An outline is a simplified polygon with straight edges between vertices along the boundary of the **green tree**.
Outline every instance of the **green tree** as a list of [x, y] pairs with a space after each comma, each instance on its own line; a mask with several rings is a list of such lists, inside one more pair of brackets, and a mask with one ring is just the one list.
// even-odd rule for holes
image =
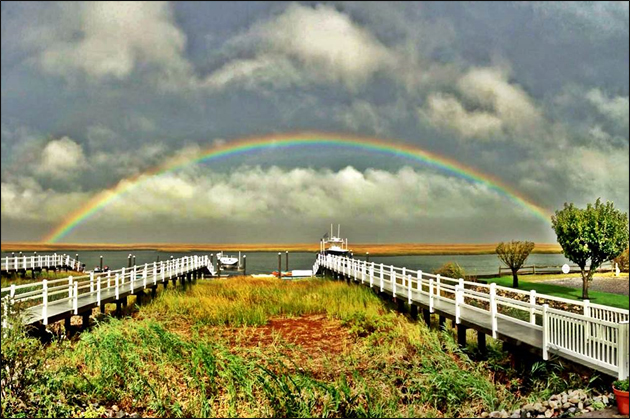
[[500, 260], [504, 263], [511, 269], [513, 277], [513, 287], [518, 289], [518, 279], [517, 272], [523, 265], [525, 261], [535, 246], [533, 242], [525, 241], [512, 241], [510, 242], [502, 242], [497, 245], [496, 252]]
[[588, 299], [588, 285], [597, 269], [605, 262], [610, 260], [617, 256], [627, 248], [629, 236], [628, 225], [628, 214], [615, 209], [612, 201], [602, 205], [600, 198], [593, 204], [588, 204], [586, 209], [577, 208], [572, 204], [565, 203], [563, 210], [558, 210], [552, 218], [552, 227], [557, 235], [557, 239], [563, 250], [564, 255], [580, 267], [583, 284], [582, 299]]

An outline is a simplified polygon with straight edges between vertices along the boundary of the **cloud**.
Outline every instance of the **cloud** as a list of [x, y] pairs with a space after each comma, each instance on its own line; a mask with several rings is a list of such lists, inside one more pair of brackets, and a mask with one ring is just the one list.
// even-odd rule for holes
[[630, 110], [629, 109], [629, 100], [628, 96], [620, 96], [609, 98], [600, 89], [596, 88], [587, 92], [585, 96], [588, 101], [595, 106], [600, 113], [611, 121], [615, 123], [620, 127], [628, 131]]
[[51, 176], [58, 179], [66, 179], [74, 177], [78, 175], [79, 171], [86, 167], [86, 162], [82, 147], [70, 138], [66, 137], [60, 139], [50, 141], [41, 152], [41, 158], [36, 170], [37, 173], [44, 176]]
[[36, 28], [29, 37], [30, 41], [39, 51], [37, 60], [42, 70], [48, 73], [71, 78], [80, 73], [93, 80], [114, 79], [122, 80], [129, 77], [133, 71], [141, 67], [157, 67], [162, 73], [172, 74], [189, 71], [189, 64], [183, 55], [187, 37], [175, 24], [170, 7], [166, 2], [125, 2], [107, 1], [105, 2], [88, 2], [77, 4], [65, 4], [61, 6], [61, 20], [63, 24], [45, 28]]
[[[199, 166], [196, 170], [169, 173], [154, 177], [141, 177], [138, 184], [116, 199], [97, 215], [98, 222], [142, 222], [168, 220], [168, 224], [234, 221], [254, 224], [283, 219], [293, 222], [317, 222], [341, 214], [358, 222], [366, 222], [377, 216], [382, 222], [412, 222], [421, 218], [446, 220], [482, 218], [489, 207], [506, 204], [505, 198], [483, 185], [435, 173], [417, 171], [409, 167], [404, 167], [394, 172], [372, 169], [362, 172], [349, 166], [340, 170], [297, 168], [293, 169], [250, 167], [240, 167], [229, 173], [218, 173]], [[2, 183], [2, 218], [17, 220], [44, 219], [50, 220], [61, 219], [92, 195], [87, 193], [56, 193], [44, 190], [35, 182]], [[520, 217], [530, 217], [520, 208], [512, 207], [513, 213]], [[54, 203], [41, 205], [54, 198]]]
[[251, 88], [263, 84], [269, 84], [277, 87], [309, 83], [340, 82], [351, 88], [361, 85], [378, 72], [390, 66], [395, 57], [387, 48], [366, 29], [352, 21], [349, 16], [338, 11], [334, 7], [320, 4], [314, 7], [291, 3], [282, 14], [254, 26], [231, 41], [230, 47], [241, 53], [249, 53], [252, 57], [231, 60], [206, 77], [203, 84], [215, 88], [221, 88], [231, 84], [238, 84]]
[[587, 30], [591, 34], [596, 37], [624, 34], [627, 36], [629, 26], [628, 22], [629, 12], [628, 1], [597, 1], [581, 2], [573, 1], [569, 2], [559, 1], [552, 1], [548, 2], [530, 2], [536, 12], [544, 16], [556, 19], [562, 29], [572, 32], [579, 32]]
[[426, 105], [418, 110], [421, 121], [428, 123], [439, 129], [455, 133], [464, 139], [474, 138], [481, 140], [503, 140], [507, 135], [524, 136], [538, 130], [544, 122], [541, 114], [528, 94], [519, 86], [508, 81], [507, 72], [497, 68], [488, 67], [470, 69], [457, 81], [456, 88], [459, 98], [452, 94], [440, 93], [431, 93], [427, 98]]

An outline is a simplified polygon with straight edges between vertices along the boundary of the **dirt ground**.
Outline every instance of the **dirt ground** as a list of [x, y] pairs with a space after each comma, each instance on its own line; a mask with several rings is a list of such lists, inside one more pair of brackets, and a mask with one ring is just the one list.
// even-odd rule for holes
[[[589, 290], [612, 293], [629, 296], [630, 295], [629, 286], [630, 282], [627, 276], [625, 278], [605, 277], [594, 277], [593, 280], [589, 285]], [[567, 278], [565, 279], [553, 279], [542, 281], [541, 282], [564, 286], [578, 289], [582, 288], [582, 278]]]

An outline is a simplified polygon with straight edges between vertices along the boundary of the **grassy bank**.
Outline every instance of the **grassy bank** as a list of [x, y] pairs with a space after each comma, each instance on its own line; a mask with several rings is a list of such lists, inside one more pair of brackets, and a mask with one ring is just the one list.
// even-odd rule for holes
[[[280, 251], [301, 252], [317, 252], [319, 248], [319, 243], [287, 244], [270, 244], [260, 243], [250, 244], [171, 244], [156, 243], [114, 244], [100, 243], [84, 244], [58, 244], [23, 242], [15, 242], [11, 243], [2, 243], [1, 248], [3, 252], [18, 251], [57, 251], [61, 252], [95, 250], [123, 250], [127, 251], [150, 250], [169, 252], [213, 251], [221, 249], [227, 252], [241, 251], [250, 252], [276, 252]], [[359, 243], [350, 245], [355, 255], [362, 255], [369, 251], [371, 255], [384, 256], [419, 255], [464, 255], [495, 254], [496, 244], [480, 244], [403, 243], [379, 244]], [[560, 245], [553, 243], [538, 243], [532, 253], [561, 253]]]
[[[522, 276], [519, 276], [519, 289], [529, 291], [534, 289], [539, 293], [547, 294], [553, 296], [576, 300], [580, 300], [582, 293], [581, 289], [574, 288], [534, 281], [530, 281], [529, 275], [525, 281]], [[629, 309], [630, 304], [627, 296], [616, 294], [589, 290], [589, 295], [591, 298], [591, 302], [603, 305], [607, 305], [625, 309]], [[508, 287], [512, 287], [512, 276], [502, 276], [504, 277], [488, 279], [487, 282], [495, 282], [499, 285]], [[620, 281], [629, 281], [627, 276], [624, 278], [619, 278]]]
[[[144, 416], [195, 417], [375, 417], [472, 417], [489, 410], [510, 409], [528, 400], [546, 397], [564, 389], [589, 384], [577, 374], [541, 373], [541, 364], [525, 367], [527, 371], [511, 369], [509, 357], [501, 351], [500, 345], [491, 341], [490, 360], [476, 361], [457, 348], [450, 331], [434, 331], [397, 313], [368, 288], [321, 280], [282, 281], [275, 279], [233, 278], [201, 283], [185, 291], [169, 289], [125, 319], [102, 318], [95, 327], [70, 341], [61, 339], [42, 349], [36, 340], [22, 338], [19, 328], [13, 328], [2, 340], [3, 379], [2, 416], [63, 416], [100, 417], [114, 404], [128, 412], [137, 412]], [[12, 366], [6, 374], [5, 365]]]

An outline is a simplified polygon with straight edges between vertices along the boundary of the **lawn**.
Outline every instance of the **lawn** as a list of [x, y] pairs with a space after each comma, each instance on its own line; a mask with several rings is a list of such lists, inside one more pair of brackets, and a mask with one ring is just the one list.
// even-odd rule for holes
[[[540, 293], [558, 297], [576, 300], [581, 300], [581, 289], [574, 288], [534, 281], [524, 281], [520, 275], [519, 280], [519, 289], [529, 291], [533, 289]], [[597, 304], [606, 305], [626, 309], [630, 306], [628, 296], [610, 293], [601, 292], [589, 290], [590, 301]], [[502, 276], [504, 277], [488, 279], [487, 283], [495, 282], [499, 285], [508, 287], [512, 287], [512, 276]], [[627, 276], [624, 278], [619, 278], [620, 281], [629, 281]], [[552, 276], [555, 278], [558, 276]]]
[[[136, 308], [123, 319], [101, 316], [94, 327], [71, 340], [60, 339], [45, 347], [20, 335], [19, 327], [10, 328], [2, 341], [2, 363], [12, 367], [10, 376], [3, 373], [2, 416], [103, 417], [114, 404], [127, 412], [156, 417], [474, 417], [485, 411], [516, 408], [527, 400], [543, 399], [556, 392], [587, 385], [585, 377], [567, 372], [559, 374], [556, 365], [550, 375], [531, 374], [531, 365], [517, 371], [510, 367], [510, 357], [491, 339], [490, 360], [474, 360], [474, 344], [464, 353], [457, 347], [451, 330], [430, 330], [422, 323], [392, 310], [392, 306], [366, 287], [318, 279], [283, 281], [275, 279], [232, 278], [200, 282], [184, 291], [171, 288], [160, 292], [155, 300]], [[7, 391], [12, 382], [18, 388]]]

